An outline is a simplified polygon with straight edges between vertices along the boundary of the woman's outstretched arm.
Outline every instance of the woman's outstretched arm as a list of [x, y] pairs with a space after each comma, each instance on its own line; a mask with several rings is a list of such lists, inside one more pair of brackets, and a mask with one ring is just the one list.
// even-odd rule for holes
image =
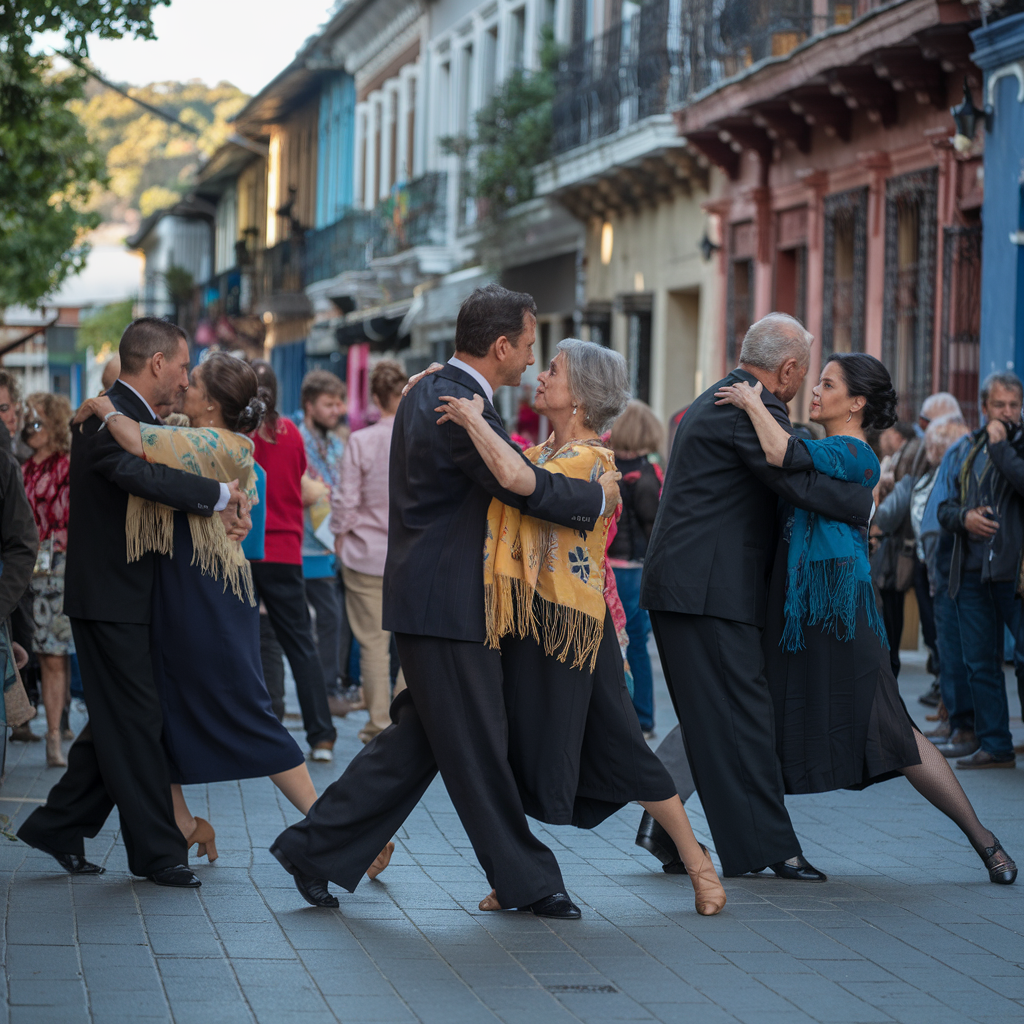
[[782, 468], [790, 439], [790, 435], [782, 428], [762, 402], [761, 397], [763, 386], [760, 381], [754, 386], [742, 382], [724, 387], [716, 392], [717, 405], [730, 404], [738, 406], [748, 414], [769, 464]]
[[[117, 414], [106, 421], [106, 427], [119, 446], [131, 454], [144, 459], [140, 424], [124, 414]], [[117, 410], [107, 396], [101, 396], [96, 398], [87, 399], [80, 407], [73, 421], [74, 424], [80, 424], [94, 415], [103, 420], [106, 415]]]
[[492, 428], [483, 417], [484, 403], [482, 396], [476, 394], [472, 400], [441, 395], [440, 399], [444, 404], [434, 410], [443, 414], [438, 423], [450, 421], [466, 429], [470, 439], [488, 468], [501, 486], [512, 493], [527, 496], [532, 495], [536, 487], [535, 473], [527, 462], [502, 438]]

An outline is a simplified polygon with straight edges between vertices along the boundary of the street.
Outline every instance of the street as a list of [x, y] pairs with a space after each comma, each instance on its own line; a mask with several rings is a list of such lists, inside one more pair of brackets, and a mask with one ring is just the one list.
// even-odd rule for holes
[[[436, 781], [399, 836], [393, 863], [379, 879], [342, 898], [340, 912], [307, 908], [267, 850], [276, 833], [297, 815], [266, 779], [187, 788], [191, 808], [215, 824], [220, 859], [199, 865], [200, 891], [176, 891], [129, 878], [115, 817], [86, 851], [108, 874], [71, 880], [47, 857], [19, 844], [3, 842], [0, 877], [5, 897], [6, 1018], [12, 1024], [124, 1024], [147, 1021], [285, 1024], [412, 1022], [537, 1024], [623, 1020], [744, 1024], [1008, 1022], [1020, 1018], [1024, 1004], [1024, 917], [1019, 888], [992, 885], [961, 833], [899, 779], [866, 790], [789, 799], [807, 859], [831, 875], [827, 885], [784, 882], [769, 875], [724, 880], [730, 903], [719, 918], [698, 918], [686, 877], [662, 875], [655, 860], [632, 844], [639, 811], [629, 806], [592, 833], [534, 825], [557, 855], [573, 898], [583, 909], [582, 921], [558, 923], [514, 913], [480, 913], [475, 907], [488, 888], [442, 785]], [[991, 825], [1012, 855], [1023, 860], [1022, 771], [958, 773], [985, 823]], [[17, 824], [58, 776], [45, 768], [41, 744], [13, 745], [2, 808]], [[310, 765], [318, 789], [325, 787], [360, 746], [356, 736], [364, 714], [341, 721], [335, 766]], [[902, 692], [921, 724], [917, 696], [927, 683], [919, 655], [906, 656]], [[657, 695], [659, 737], [675, 723], [659, 672]], [[710, 841], [696, 795], [686, 804], [700, 839]]]

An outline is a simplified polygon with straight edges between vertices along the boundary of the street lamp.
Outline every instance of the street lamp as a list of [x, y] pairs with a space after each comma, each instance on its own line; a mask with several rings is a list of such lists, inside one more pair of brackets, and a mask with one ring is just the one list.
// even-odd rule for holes
[[704, 261], [708, 262], [712, 259], [713, 255], [721, 249], [721, 245], [712, 242], [706, 229], [703, 237], [698, 245], [703, 257]]
[[949, 109], [956, 128], [956, 133], [953, 138], [953, 146], [958, 152], [963, 153], [967, 152], [972, 144], [979, 120], [983, 122], [987, 130], [991, 127], [991, 112], [990, 108], [980, 109], [975, 106], [968, 81], [965, 76], [964, 83], [964, 96], [960, 106]]

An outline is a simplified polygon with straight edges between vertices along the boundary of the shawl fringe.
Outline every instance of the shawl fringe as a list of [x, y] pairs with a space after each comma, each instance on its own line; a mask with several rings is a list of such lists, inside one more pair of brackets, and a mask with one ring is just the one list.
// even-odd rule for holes
[[595, 671], [597, 656], [603, 638], [604, 618], [599, 619], [575, 607], [556, 604], [541, 597], [527, 581], [506, 576], [496, 576], [493, 581], [485, 584], [485, 612], [487, 627], [487, 646], [498, 650], [502, 636], [514, 634], [521, 639], [531, 636], [543, 647], [545, 654], [565, 663], [569, 654], [573, 654], [572, 668], [583, 669], [589, 661], [589, 671]]
[[854, 639], [858, 609], [864, 608], [871, 628], [886, 642], [884, 624], [878, 611], [872, 581], [856, 578], [856, 558], [817, 560], [799, 566], [789, 572], [785, 610], [785, 625], [781, 642], [784, 649], [794, 651], [805, 649], [803, 622], [812, 625], [823, 624], [827, 632], [844, 641]]
[[[224, 591], [230, 586], [235, 596], [255, 608], [256, 602], [250, 566], [239, 546], [228, 539], [223, 523], [217, 514], [208, 518], [189, 513], [188, 519], [193, 545], [192, 565], [198, 565], [202, 574], [224, 580]], [[127, 562], [138, 561], [147, 551], [173, 557], [174, 509], [130, 494], [126, 518]]]

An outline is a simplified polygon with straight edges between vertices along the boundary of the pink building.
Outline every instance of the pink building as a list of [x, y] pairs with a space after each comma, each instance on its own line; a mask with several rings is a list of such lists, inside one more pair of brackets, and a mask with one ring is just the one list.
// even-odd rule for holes
[[[962, 99], [965, 76], [980, 104], [981, 74], [970, 61], [970, 31], [979, 24], [976, 8], [954, 0], [905, 0], [897, 3], [812, 1], [818, 30], [793, 32], [779, 18], [779, 4], [739, 3], [731, 22], [719, 25], [725, 45], [734, 37], [740, 71], [695, 95], [675, 116], [682, 136], [726, 173], [723, 193], [705, 206], [718, 228], [723, 373], [737, 362], [740, 341], [749, 323], [775, 308], [803, 319], [816, 339], [809, 380], [817, 379], [822, 357], [833, 351], [866, 351], [884, 360], [902, 397], [901, 417], [911, 419], [924, 396], [940, 388], [957, 394], [969, 417], [976, 415], [980, 289], [982, 155], [979, 141], [962, 154], [953, 148], [950, 108]], [[805, 411], [809, 389], [806, 385], [797, 409]]]

